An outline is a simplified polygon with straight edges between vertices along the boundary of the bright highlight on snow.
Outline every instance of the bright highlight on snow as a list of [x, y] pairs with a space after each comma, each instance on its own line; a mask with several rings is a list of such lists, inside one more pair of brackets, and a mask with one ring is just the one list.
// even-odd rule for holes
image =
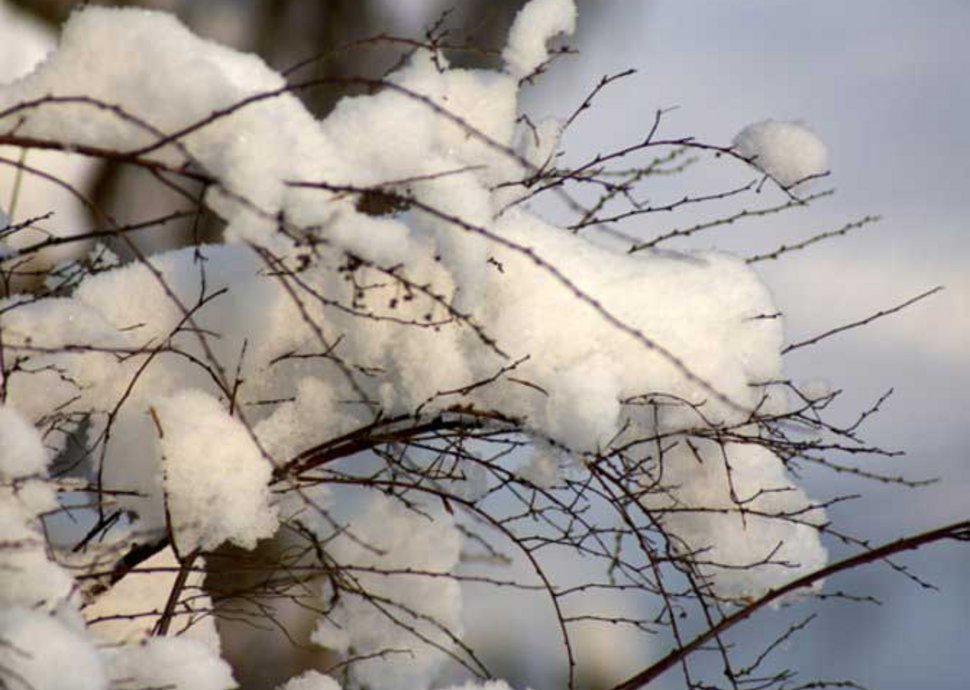
[[[719, 597], [751, 597], [825, 563], [818, 532], [825, 515], [788, 477], [781, 459], [763, 446], [691, 439], [716, 428], [752, 434], [751, 414], [784, 411], [784, 402], [768, 384], [781, 378], [782, 325], [769, 291], [742, 260], [719, 252], [620, 254], [544, 221], [520, 203], [529, 190], [506, 182], [525, 179], [553, 157], [562, 125], [551, 119], [529, 132], [517, 124], [518, 82], [549, 60], [548, 41], [575, 28], [576, 8], [571, 0], [533, 0], [520, 12], [510, 32], [503, 73], [446, 68], [444, 57], [419, 48], [376, 94], [344, 98], [324, 121], [317, 121], [264, 62], [195, 37], [171, 15], [90, 7], [71, 15], [56, 51], [28, 75], [0, 89], [0, 132], [140, 155], [172, 169], [190, 166], [212, 179], [204, 201], [226, 224], [226, 244], [173, 251], [86, 277], [69, 294], [35, 301], [12, 296], [0, 304], [6, 372], [6, 404], [0, 408], [0, 540], [20, 545], [0, 552], [0, 601], [9, 608], [0, 615], [0, 638], [37, 657], [71, 661], [69, 677], [0, 647], [0, 666], [12, 668], [38, 688], [108, 686], [220, 690], [234, 685], [213, 637], [151, 637], [145, 622], [111, 623], [110, 609], [165, 608], [165, 587], [126, 578], [78, 593], [71, 576], [45, 549], [37, 516], [55, 505], [45, 483], [48, 458], [70, 451], [70, 438], [82, 433], [88, 448], [85, 468], [125, 518], [131, 539], [143, 544], [170, 535], [171, 545], [151, 561], [173, 583], [184, 556], [230, 544], [249, 549], [290, 529], [317, 539], [332, 571], [354, 574], [340, 595], [327, 575], [306, 582], [319, 604], [311, 641], [340, 657], [375, 657], [349, 667], [343, 682], [377, 690], [425, 690], [432, 686], [462, 625], [462, 588], [454, 578], [467, 543], [454, 506], [436, 493], [443, 485], [472, 501], [491, 490], [469, 462], [462, 487], [450, 476], [408, 498], [353, 488], [374, 461], [358, 454], [333, 465], [333, 484], [324, 490], [275, 474], [303, 452], [378, 421], [492, 410], [522, 427], [536, 448], [508, 459], [510, 476], [553, 488], [578, 475], [596, 454], [628, 445], [641, 461], [642, 508], [654, 512], [677, 553], [705, 552], [697, 571]], [[825, 170], [825, 147], [801, 125], [767, 121], [743, 130], [734, 148], [785, 188]], [[340, 690], [331, 676], [310, 671], [285, 683], [283, 690]], [[182, 630], [194, 613], [191, 606], [177, 609], [171, 630]], [[389, 203], [393, 213], [367, 213], [365, 201]], [[381, 593], [377, 601], [352, 594], [355, 587]], [[431, 574], [387, 577], [379, 569]], [[363, 189], [377, 186], [386, 198], [369, 199]], [[414, 463], [445, 462], [429, 451]], [[738, 500], [757, 515], [737, 513]], [[493, 681], [483, 690], [508, 690]]]

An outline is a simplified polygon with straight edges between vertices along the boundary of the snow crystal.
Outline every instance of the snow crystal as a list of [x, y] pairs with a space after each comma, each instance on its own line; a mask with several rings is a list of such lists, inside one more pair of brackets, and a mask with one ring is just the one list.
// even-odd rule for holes
[[549, 55], [546, 43], [558, 34], [572, 34], [575, 29], [576, 19], [576, 9], [574, 0], [532, 0], [519, 11], [510, 30], [507, 45], [503, 53], [507, 68], [512, 76], [517, 79], [526, 78], [548, 59]]
[[737, 153], [751, 160], [753, 165], [767, 174], [784, 188], [801, 187], [800, 183], [827, 171], [827, 148], [815, 133], [800, 123], [770, 120], [766, 120], [748, 126], [734, 138], [733, 147]]
[[54, 617], [42, 612], [18, 607], [0, 608], [0, 685], [13, 689], [34, 690], [106, 690], [108, 683], [96, 649], [90, 641]]
[[252, 548], [259, 539], [271, 536], [277, 528], [276, 511], [270, 505], [269, 483], [273, 468], [263, 456], [243, 424], [229, 415], [216, 399], [198, 390], [187, 390], [157, 401], [154, 406], [159, 423], [159, 441], [163, 456], [164, 484], [176, 542], [183, 554], [199, 548], [210, 550], [227, 540], [246, 548]]
[[238, 687], [228, 664], [204, 643], [183, 637], [153, 637], [140, 644], [118, 648], [109, 657], [109, 673], [113, 682], [112, 687], [118, 690], [134, 690], [144, 688], [170, 688], [174, 690], [227, 690]]

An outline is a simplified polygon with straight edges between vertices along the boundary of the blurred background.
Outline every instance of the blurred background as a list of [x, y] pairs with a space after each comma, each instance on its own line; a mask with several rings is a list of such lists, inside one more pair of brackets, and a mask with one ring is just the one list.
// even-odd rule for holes
[[[789, 354], [788, 373], [797, 383], [820, 379], [843, 393], [833, 407], [834, 418], [847, 422], [891, 387], [895, 392], [864, 428], [868, 441], [907, 453], [894, 461], [872, 459], [870, 467], [887, 473], [941, 480], [920, 490], [858, 481], [828, 472], [807, 472], [803, 480], [816, 498], [858, 492], [864, 497], [831, 510], [831, 518], [847, 531], [878, 542], [970, 516], [970, 86], [965, 73], [970, 61], [970, 4], [962, 0], [856, 0], [850, 4], [833, 0], [735, 0], [717, 3], [685, 0], [588, 0], [580, 4], [579, 32], [570, 43], [581, 55], [563, 57], [524, 95], [523, 108], [533, 118], [570, 115], [601, 77], [633, 67], [638, 72], [608, 87], [566, 133], [564, 165], [637, 142], [647, 134], [658, 108], [676, 108], [663, 116], [660, 134], [726, 146], [745, 125], [767, 118], [804, 121], [829, 145], [832, 175], [823, 182], [838, 192], [805, 208], [721, 228], [666, 246], [671, 249], [719, 247], [745, 255], [760, 254], [872, 214], [882, 215], [881, 222], [758, 267], [785, 315], [792, 343], [872, 314], [940, 284], [946, 289], [906, 311]], [[847, 679], [871, 688], [963, 690], [970, 686], [970, 548], [941, 544], [897, 559], [940, 589], [930, 592], [880, 565], [834, 578], [826, 587], [879, 598], [883, 605], [828, 601], [799, 603], [780, 613], [764, 612], [732, 638], [739, 644], [782, 632], [791, 619], [817, 611], [820, 617], [779, 651], [778, 664], [801, 671], [801, 679]], [[205, 1], [124, 2], [173, 10], [202, 34], [263, 56], [281, 70], [311, 56], [326, 55], [300, 70], [303, 79], [352, 74], [378, 75], [393, 64], [400, 51], [337, 49], [360, 38], [382, 33], [418, 36], [448, 8], [449, 41], [477, 47], [452, 54], [457, 64], [495, 67], [508, 25], [521, 3], [517, 0], [209, 0]], [[489, 649], [512, 684], [553, 688], [560, 663], [555, 633], [538, 632], [522, 643], [512, 635], [544, 615], [534, 603], [504, 600], [496, 605], [483, 596], [469, 599], [469, 623], [483, 621], [471, 634]], [[624, 678], [664, 652], [668, 641], [632, 642], [624, 635], [596, 633], [582, 638], [583, 656], [596, 666], [601, 683]], [[704, 158], [682, 177], [656, 178], [644, 192], [657, 203], [706, 190], [727, 188], [752, 172], [737, 162]], [[719, 205], [631, 219], [622, 231], [642, 239], [733, 212], [751, 200], [730, 199]], [[122, 214], [138, 183], [105, 169], [84, 173], [97, 198]], [[55, 0], [18, 0], [10, 4], [53, 26], [77, 3]], [[324, 89], [306, 95], [309, 106], [322, 116], [341, 93]], [[1, 78], [20, 55], [0, 45]], [[778, 190], [765, 186], [760, 204], [785, 201]], [[659, 687], [677, 687], [681, 680], [672, 672]], [[551, 204], [541, 208], [554, 217], [563, 210]], [[5, 9], [0, 23], [13, 21]], [[845, 552], [832, 542], [833, 556]]]

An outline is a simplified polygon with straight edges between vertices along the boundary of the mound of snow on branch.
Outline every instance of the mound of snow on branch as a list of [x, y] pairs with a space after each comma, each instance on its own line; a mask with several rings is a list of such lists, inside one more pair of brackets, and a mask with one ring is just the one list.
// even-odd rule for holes
[[754, 166], [763, 171], [783, 187], [789, 189], [799, 186], [827, 172], [827, 147], [815, 133], [800, 123], [770, 120], [766, 120], [748, 126], [735, 137], [733, 147], [736, 152], [749, 159]]
[[[273, 474], [304, 451], [379, 420], [486, 411], [511, 419], [557, 456], [583, 457], [654, 437], [684, 437], [720, 424], [742, 428], [754, 411], [780, 410], [764, 383], [781, 378], [781, 323], [769, 292], [742, 260], [715, 252], [621, 255], [547, 223], [516, 202], [529, 190], [501, 183], [525, 179], [549, 158], [560, 133], [555, 120], [541, 125], [537, 142], [517, 135], [517, 83], [548, 60], [547, 40], [574, 27], [575, 7], [567, 0], [534, 0], [517, 16], [505, 54], [507, 73], [449, 69], [444, 57], [420, 48], [375, 94], [344, 99], [322, 123], [317, 121], [260, 59], [201, 40], [166, 13], [88, 7], [71, 15], [57, 50], [31, 74], [0, 90], [0, 129], [70, 147], [106, 149], [210, 182], [205, 203], [227, 222], [226, 245], [181, 249], [87, 277], [69, 296], [41, 299], [9, 296], [0, 305], [7, 398], [0, 428], [24, 454], [2, 453], [4, 529], [39, 537], [16, 492], [19, 478], [45, 470], [39, 439], [55, 454], [83, 435], [89, 472], [118, 508], [133, 515], [142, 540], [172, 533], [181, 554], [230, 542], [249, 548], [276, 531], [280, 511]], [[461, 591], [454, 579], [408, 574], [409, 569], [446, 576], [459, 564], [461, 533], [436, 499], [409, 495], [410, 507], [383, 493], [347, 509], [337, 480], [331, 490], [338, 517], [322, 512], [304, 526], [343, 575], [354, 575], [337, 590], [325, 577], [316, 583], [322, 610], [313, 637], [322, 647], [367, 658], [348, 672], [355, 683], [381, 690], [427, 689], [453, 644], [446, 633], [461, 630]], [[761, 448], [729, 443], [716, 451], [684, 441], [657, 459], [661, 496], [645, 499], [683, 551], [709, 554], [701, 573], [724, 596], [751, 595], [824, 561], [816, 530], [823, 517], [785, 478], [781, 459]], [[232, 678], [204, 643], [165, 639], [121, 648], [109, 661], [110, 676], [137, 683], [218, 689]], [[824, 150], [806, 130], [783, 123], [762, 123], [738, 137], [737, 149], [786, 187], [824, 169]], [[23, 630], [59, 624], [18, 609], [0, 621], [15, 641]], [[88, 644], [57, 628], [51, 639], [84, 661]], [[339, 467], [348, 484], [366, 477], [366, 458]], [[558, 459], [531, 473], [550, 486], [561, 478]], [[330, 688], [331, 681], [312, 677], [303, 685]], [[93, 670], [86, 681], [94, 689], [106, 683]], [[65, 597], [61, 585], [39, 599]]]

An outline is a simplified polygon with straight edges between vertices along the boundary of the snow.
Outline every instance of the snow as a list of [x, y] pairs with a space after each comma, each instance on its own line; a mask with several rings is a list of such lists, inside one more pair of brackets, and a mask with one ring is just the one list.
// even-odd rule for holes
[[0, 29], [3, 33], [4, 40], [0, 42], [0, 83], [7, 83], [30, 71], [54, 49], [55, 39], [50, 29], [42, 22], [5, 2], [0, 4]]
[[72, 576], [48, 558], [46, 541], [39, 529], [38, 516], [57, 507], [58, 503], [53, 491], [43, 480], [47, 475], [48, 454], [36, 428], [13, 408], [0, 405], [0, 605], [42, 606], [50, 610], [69, 597], [74, 585]]
[[715, 589], [717, 596], [736, 599], [759, 596], [762, 592], [825, 566], [827, 556], [817, 528], [826, 522], [824, 511], [814, 506], [802, 490], [794, 486], [786, 476], [782, 460], [763, 447], [751, 444], [727, 443], [721, 447], [709, 440], [682, 440], [664, 454], [652, 479], [661, 483], [665, 493], [650, 492], [642, 501], [676, 537], [673, 543], [675, 552], [699, 552], [700, 573]]
[[532, 0], [519, 11], [509, 32], [508, 42], [503, 54], [509, 73], [518, 80], [527, 77], [549, 59], [546, 43], [558, 34], [572, 34], [575, 29], [576, 19], [576, 9], [574, 0]]
[[[193, 313], [197, 327], [221, 335], [208, 343], [209, 352], [233, 372], [245, 345], [246, 356], [239, 374], [248, 378], [253, 373], [254, 384], [244, 390], [255, 398], [274, 393], [259, 388], [255, 373], [304, 334], [306, 328], [287, 293], [275, 281], [259, 276], [256, 256], [244, 246], [223, 246], [176, 251], [153, 258], [153, 265], [131, 264], [87, 278], [72, 297], [19, 303], [3, 314], [5, 344], [30, 354], [22, 370], [10, 375], [8, 397], [25, 417], [34, 421], [46, 417], [54, 430], [45, 440], [58, 451], [65, 441], [64, 427], [70, 428], [69, 415], [94, 412], [87, 437], [98, 440], [105, 432], [109, 414], [114, 414], [101, 459], [107, 487], [140, 494], [119, 497], [119, 503], [142, 516], [142, 529], [161, 529], [165, 525], [159, 440], [149, 410], [155, 399], [211, 383], [211, 377], [190, 364], [187, 356], [206, 362], [207, 354], [194, 333], [183, 331], [171, 336], [205, 287], [214, 294], [232, 284], [232, 291]], [[167, 340], [175, 351], [119, 359], [110, 350], [139, 350]], [[48, 417], [52, 409], [58, 409], [66, 419]], [[125, 405], [116, 411], [117, 400], [125, 397]], [[127, 391], [128, 383], [135, 378], [139, 384]], [[220, 393], [214, 385], [208, 393]]]
[[153, 637], [139, 644], [119, 648], [108, 656], [108, 669], [112, 682], [112, 688], [119, 690], [139, 690], [143, 688], [170, 688], [174, 690], [227, 690], [238, 687], [227, 664], [204, 643], [183, 637]]
[[[157, 12], [111, 8], [94, 8], [73, 14], [63, 29], [57, 52], [29, 75], [5, 89], [0, 99], [0, 112], [20, 102], [50, 96], [91, 98], [118, 106], [123, 115], [84, 103], [49, 103], [11, 114], [0, 126], [24, 118], [18, 133], [81, 145], [88, 144], [124, 151], [152, 145], [160, 132], [174, 132], [209, 118], [217, 110], [233, 106], [245, 98], [282, 89], [285, 81], [255, 56], [243, 54], [196, 37], [173, 16]], [[155, 156], [176, 164], [194, 161], [224, 183], [210, 191], [209, 202], [230, 222], [229, 237], [258, 240], [272, 230], [284, 196], [283, 180], [314, 156], [330, 157], [315, 121], [292, 94], [282, 93], [238, 110], [155, 152]]]
[[502, 680], [489, 680], [483, 682], [469, 681], [460, 685], [449, 686], [443, 690], [512, 690], [508, 683]]
[[35, 512], [21, 500], [19, 494], [6, 487], [0, 487], [0, 607], [21, 605], [50, 611], [70, 596], [75, 584], [71, 574], [48, 558], [46, 540], [38, 528]]
[[[489, 331], [512, 357], [533, 356], [516, 374], [549, 392], [546, 396], [526, 395], [514, 384], [493, 387], [482, 394], [489, 403], [525, 416], [536, 429], [582, 452], [604, 447], [630, 420], [635, 424], [631, 433], [647, 431], [653, 423], [642, 409], [619, 405], [622, 400], [650, 392], [662, 392], [698, 403], [708, 399], [704, 412], [726, 421], [743, 418], [744, 413], [710, 399], [710, 390], [688, 377], [670, 358], [628, 334], [621, 333], [603, 317], [602, 309], [675, 354], [694, 375], [747, 409], [759, 402], [762, 390], [748, 383], [773, 379], [780, 373], [782, 332], [779, 320], [753, 319], [755, 315], [777, 312], [768, 290], [739, 259], [715, 252], [681, 255], [624, 256], [565, 233], [518, 209], [509, 209], [495, 225], [495, 232], [509, 241], [528, 248], [561, 271], [579, 291], [594, 297], [598, 306], [578, 302], [576, 294], [518, 250], [493, 252], [503, 269], [489, 285], [490, 301], [484, 319]], [[548, 328], [547, 314], [562, 315], [554, 328]]]
[[802, 185], [812, 178], [827, 172], [827, 150], [825, 145], [814, 132], [799, 122], [776, 121], [769, 119], [747, 126], [734, 139], [732, 147], [740, 155], [751, 160], [753, 165], [768, 175], [784, 188], [794, 188], [805, 189]]
[[[437, 502], [333, 485], [271, 494], [274, 466], [380, 418], [426, 418], [448, 408], [494, 410], [519, 421], [534, 448], [517, 462], [519, 476], [543, 487], [555, 487], [596, 453], [658, 435], [678, 441], [643, 467], [644, 506], [666, 528], [675, 552], [701, 554], [698, 571], [720, 597], [750, 597], [826, 562], [817, 528], [826, 518], [788, 478], [782, 460], [758, 445], [717, 445], [694, 437], [722, 423], [744, 429], [752, 411], [782, 411], [764, 383], [782, 378], [782, 319], [768, 289], [741, 259], [714, 251], [624, 254], [549, 224], [517, 201], [528, 189], [497, 184], [530, 176], [554, 157], [563, 125], [550, 117], [535, 128], [516, 127], [518, 84], [549, 60], [548, 40], [575, 29], [575, 5], [570, 0], [533, 0], [516, 16], [504, 54], [506, 73], [449, 69], [443, 57], [418, 49], [380, 92], [343, 99], [322, 123], [314, 119], [263, 61], [198, 38], [170, 15], [143, 10], [88, 7], [71, 15], [56, 51], [32, 73], [0, 90], [0, 112], [30, 98], [82, 95], [119, 106], [127, 116], [86, 103], [43, 103], [0, 119], [0, 131], [18, 122], [18, 134], [123, 151], [145, 148], [147, 157], [166, 165], [190, 164], [214, 178], [204, 202], [227, 222], [224, 245], [187, 248], [104, 269], [59, 298], [6, 297], [0, 304], [4, 362], [6, 403], [0, 410], [0, 541], [19, 544], [0, 551], [0, 603], [54, 608], [71, 596], [72, 578], [49, 558], [37, 516], [55, 502], [35, 490], [52, 455], [66, 450], [70, 433], [83, 433], [91, 452], [84, 466], [133, 522], [132, 541], [174, 535], [174, 550], [164, 550], [83, 609], [92, 633], [117, 646], [106, 654], [114, 683], [217, 690], [233, 683], [209, 622], [173, 639], [150, 637], [183, 556], [229, 543], [248, 548], [276, 535], [281, 522], [313, 537], [346, 579], [321, 577], [312, 581], [313, 642], [340, 655], [368, 657], [347, 667], [348, 683], [380, 690], [426, 690], [437, 675], [462, 625], [462, 591], [452, 575], [459, 564], [463, 538], [453, 516]], [[825, 169], [825, 147], [801, 125], [768, 121], [742, 131], [734, 148], [786, 188]], [[179, 634], [212, 602], [202, 596], [177, 607], [171, 631]], [[313, 673], [288, 681], [284, 690], [339, 690], [335, 680]], [[376, 187], [396, 204], [374, 216], [361, 209], [365, 186]], [[20, 626], [60, 625], [38, 612], [2, 620], [16, 638]], [[355, 456], [332, 471], [367, 478], [374, 458]], [[488, 481], [481, 472], [455, 495], [480, 497]], [[178, 141], [156, 146], [160, 135], [186, 129]], [[644, 400], [682, 401], [657, 409]], [[499, 681], [474, 688], [508, 690]], [[213, 118], [249, 97], [254, 102]], [[514, 375], [496, 375], [515, 361]], [[202, 585], [194, 572], [186, 587]]]
[[[277, 366], [276, 357], [320, 345], [311, 321], [341, 340], [337, 353], [361, 370], [384, 372], [380, 381], [355, 381], [391, 415], [453, 402], [439, 395], [490, 376], [505, 362], [439, 306], [442, 300], [472, 317], [510, 358], [529, 358], [515, 373], [535, 388], [504, 380], [462, 396], [467, 402], [519, 416], [534, 433], [578, 452], [590, 452], [658, 430], [643, 408], [622, 403], [641, 394], [659, 393], [703, 405], [708, 419], [727, 423], [741, 419], [765, 394], [751, 383], [780, 376], [781, 322], [753, 317], [778, 311], [766, 289], [741, 260], [713, 252], [624, 256], [548, 225], [522, 207], [503, 210], [508, 194], [490, 191], [494, 182], [523, 173], [523, 165], [506, 151], [515, 137], [515, 70], [533, 69], [549, 36], [572, 28], [573, 4], [537, 1], [522, 10], [511, 33], [509, 54], [534, 53], [533, 57], [509, 58], [513, 76], [445, 69], [420, 50], [391, 80], [398, 87], [342, 101], [320, 128], [290, 95], [277, 95], [191, 133], [184, 142], [191, 155], [229, 189], [271, 212], [282, 209], [325, 240], [379, 264], [397, 263], [413, 284], [429, 286], [432, 297], [401, 301], [401, 287], [378, 268], [361, 267], [357, 280], [373, 286], [352, 312], [327, 306], [348, 294], [339, 252], [326, 253], [299, 276], [308, 297], [298, 307], [288, 285], [267, 275], [262, 260], [241, 246], [173, 252], [86, 278], [71, 298], [19, 305], [4, 316], [10, 340], [52, 350], [69, 345], [138, 348], [172, 339], [176, 352], [118, 360], [103, 352], [38, 353], [10, 380], [11, 400], [33, 421], [51, 409], [109, 412], [137, 371], [138, 383], [114, 416], [101, 461], [107, 486], [140, 493], [118, 501], [136, 511], [146, 529], [164, 526], [163, 488], [183, 548], [211, 547], [227, 539], [250, 546], [276, 526], [266, 487], [271, 469], [256, 442], [280, 462], [314, 443], [368, 421], [365, 409], [341, 407], [336, 401], [355, 396], [344, 373], [325, 363]], [[77, 89], [121, 105], [168, 132], [243, 98], [280, 87], [281, 79], [259, 61], [196, 38], [167, 14], [92, 8], [76, 14], [66, 28], [59, 51], [29, 77], [0, 93], [0, 101]], [[73, 121], [56, 107], [28, 112], [27, 132], [109, 147], [144, 146], [152, 137], [106, 113]], [[284, 190], [284, 179], [297, 175], [359, 185], [396, 181], [423, 206], [390, 219], [359, 214], [348, 200], [310, 190]], [[283, 401], [256, 411], [250, 428], [227, 415], [210, 377], [238, 369], [244, 383], [238, 403], [269, 398]], [[550, 119], [521, 137], [529, 163], [541, 166], [555, 148], [560, 126]], [[256, 238], [238, 230], [252, 214], [226, 195], [211, 202], [230, 221], [229, 238]], [[659, 422], [662, 432], [689, 430], [697, 416], [668, 411]], [[150, 37], [156, 41], [121, 69], [115, 52]], [[189, 309], [199, 331], [216, 334], [203, 348], [194, 334], [177, 332]], [[283, 157], [282, 131], [300, 137], [303, 156]], [[179, 93], [189, 106], [156, 102], [158, 92]], [[95, 416], [88, 438], [104, 436], [107, 417]], [[444, 325], [426, 329], [415, 325], [427, 314]], [[211, 364], [203, 373], [177, 351]], [[549, 462], [535, 478], [555, 483]], [[185, 84], [188, 61], [200, 68]], [[547, 314], [564, 315], [550, 329]], [[90, 48], [99, 42], [113, 46], [104, 52]], [[151, 88], [140, 76], [151, 68]]]
[[286, 683], [277, 690], [340, 690], [340, 685], [332, 677], [320, 673], [316, 671], [310, 670], [296, 677], [292, 678]]
[[0, 480], [12, 480], [46, 473], [48, 457], [39, 433], [18, 411], [4, 405], [0, 405]]
[[527, 461], [516, 470], [517, 476], [541, 488], [550, 488], [560, 482], [563, 477], [562, 468], [566, 461], [561, 456], [551, 444], [537, 440]]
[[[442, 649], [416, 639], [414, 631], [445, 649], [453, 647], [445, 631], [461, 634], [461, 592], [457, 581], [446, 576], [458, 565], [461, 539], [450, 516], [437, 509], [410, 510], [394, 500], [375, 493], [353, 517], [350, 532], [333, 535], [326, 541], [328, 554], [335, 563], [347, 568], [353, 584], [339, 593], [335, 601], [329, 579], [321, 582], [321, 601], [335, 604], [320, 620], [312, 636], [313, 641], [323, 647], [345, 653], [350, 650], [364, 657], [389, 649], [409, 649], [409, 654], [392, 654], [381, 659], [380, 663], [362, 662], [350, 666], [350, 675], [356, 684], [380, 690], [418, 690], [428, 687], [447, 657]], [[442, 578], [398, 572], [382, 573], [402, 570], [439, 573]]]
[[108, 683], [97, 651], [90, 641], [54, 617], [43, 612], [20, 607], [0, 608], [0, 684], [13, 690], [107, 690]]
[[230, 416], [218, 400], [198, 390], [185, 390], [156, 401], [154, 409], [159, 425], [158, 435], [163, 459], [164, 486], [176, 544], [181, 552], [186, 554], [199, 548], [209, 550], [228, 540], [246, 548], [253, 548], [259, 539], [271, 536], [277, 529], [276, 510], [270, 505], [269, 484], [273, 468], [255, 443], [251, 434], [240, 421]]

